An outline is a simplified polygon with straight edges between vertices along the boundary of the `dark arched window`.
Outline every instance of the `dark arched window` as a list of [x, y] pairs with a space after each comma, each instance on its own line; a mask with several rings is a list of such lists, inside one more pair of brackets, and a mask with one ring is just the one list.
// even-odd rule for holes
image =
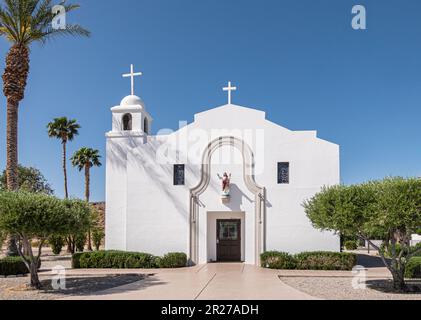
[[145, 118], [144, 121], [144, 132], [147, 134], [149, 134], [149, 123], [147, 118]]
[[132, 129], [132, 115], [130, 114], [125, 114], [122, 119], [123, 125], [123, 131], [131, 131]]

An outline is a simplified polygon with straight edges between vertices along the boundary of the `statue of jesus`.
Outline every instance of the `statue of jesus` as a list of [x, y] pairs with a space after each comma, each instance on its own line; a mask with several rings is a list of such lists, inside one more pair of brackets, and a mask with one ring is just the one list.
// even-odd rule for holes
[[222, 179], [222, 189], [223, 195], [225, 195], [226, 196], [230, 194], [230, 188], [231, 176], [233, 175], [227, 173], [223, 173], [225, 174], [221, 177], [218, 173], [218, 177], [221, 181]]

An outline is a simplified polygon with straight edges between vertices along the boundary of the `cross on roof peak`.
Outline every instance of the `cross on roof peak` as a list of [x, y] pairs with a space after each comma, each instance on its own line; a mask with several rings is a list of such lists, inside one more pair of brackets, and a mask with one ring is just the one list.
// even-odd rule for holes
[[232, 91], [236, 91], [237, 89], [237, 87], [232, 87], [232, 84], [230, 80], [228, 83], [228, 86], [223, 88], [223, 91], [228, 92], [228, 104], [232, 104]]

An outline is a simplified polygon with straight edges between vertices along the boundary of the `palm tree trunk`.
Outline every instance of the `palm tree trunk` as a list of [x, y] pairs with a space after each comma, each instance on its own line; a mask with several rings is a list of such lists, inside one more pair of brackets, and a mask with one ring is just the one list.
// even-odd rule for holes
[[[18, 179], [17, 175], [18, 159], [18, 116], [19, 102], [23, 99], [29, 70], [29, 51], [27, 47], [19, 45], [15, 45], [10, 48], [6, 58], [6, 67], [2, 77], [3, 81], [3, 92], [7, 99], [7, 104], [6, 155], [6, 171], [7, 187], [9, 191], [14, 191], [18, 189]], [[8, 240], [8, 255], [18, 255], [16, 241], [12, 235]]]
[[[17, 171], [18, 159], [18, 103], [11, 100], [12, 99], [7, 99], [7, 124], [6, 137], [7, 141], [6, 146], [6, 175], [7, 187], [9, 191], [14, 191], [18, 189]], [[7, 241], [8, 246], [7, 251], [7, 256], [18, 256], [16, 241], [15, 237], [12, 235], [10, 235]]]
[[[89, 163], [85, 165], [85, 199], [87, 203], [89, 203], [90, 197], [90, 167]], [[88, 251], [93, 251], [92, 246], [91, 235], [91, 231], [89, 227], [88, 232]]]
[[66, 142], [64, 141], [62, 145], [63, 145], [63, 156], [62, 163], [64, 178], [64, 183], [65, 199], [68, 199], [69, 195], [68, 194], [68, 188], [67, 173], [67, 169], [66, 165], [67, 157]]
[[7, 159], [6, 170], [7, 187], [9, 191], [14, 191], [18, 189], [18, 179], [17, 175], [18, 159], [18, 109], [19, 103], [15, 102], [10, 99], [7, 99], [7, 126], [6, 137], [7, 141], [6, 146], [6, 154]]
[[87, 164], [85, 166], [85, 199], [88, 204], [90, 200], [90, 166], [91, 165]]

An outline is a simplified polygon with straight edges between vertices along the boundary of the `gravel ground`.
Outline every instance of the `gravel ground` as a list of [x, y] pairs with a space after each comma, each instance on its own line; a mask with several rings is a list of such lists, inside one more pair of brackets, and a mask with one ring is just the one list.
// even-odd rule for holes
[[330, 277], [280, 277], [281, 281], [290, 286], [315, 297], [328, 300], [421, 300], [421, 281], [410, 283], [410, 285], [419, 290], [420, 293], [408, 294], [399, 294], [391, 292], [391, 283], [389, 280], [371, 279], [367, 280], [367, 289], [363, 290], [354, 290], [352, 284], [352, 278]]
[[72, 296], [86, 295], [93, 294], [97, 292], [129, 284], [138, 282], [144, 279], [144, 275], [119, 275], [71, 277], [66, 280], [66, 290], [60, 291], [53, 290], [51, 286], [51, 275], [41, 275], [40, 279], [45, 289], [40, 291], [28, 289], [29, 277], [0, 278], [0, 300], [54, 300]]
[[[29, 277], [7, 277], [9, 278], [0, 277], [0, 300], [54, 300], [64, 298], [70, 296], [86, 295], [93, 294], [97, 292], [129, 284], [138, 282], [144, 279], [144, 275], [135, 274], [113, 275], [103, 275], [97, 276], [93, 275], [87, 276], [69, 276], [66, 280], [66, 291], [59, 291], [53, 290], [51, 286], [51, 276], [50, 272], [41, 272], [39, 276], [44, 289], [39, 291], [28, 289], [27, 285], [30, 281]], [[49, 248], [44, 248], [43, 250], [41, 271], [47, 271], [57, 266], [61, 266], [67, 269], [71, 267], [71, 255], [63, 254], [59, 256], [54, 256]]]

